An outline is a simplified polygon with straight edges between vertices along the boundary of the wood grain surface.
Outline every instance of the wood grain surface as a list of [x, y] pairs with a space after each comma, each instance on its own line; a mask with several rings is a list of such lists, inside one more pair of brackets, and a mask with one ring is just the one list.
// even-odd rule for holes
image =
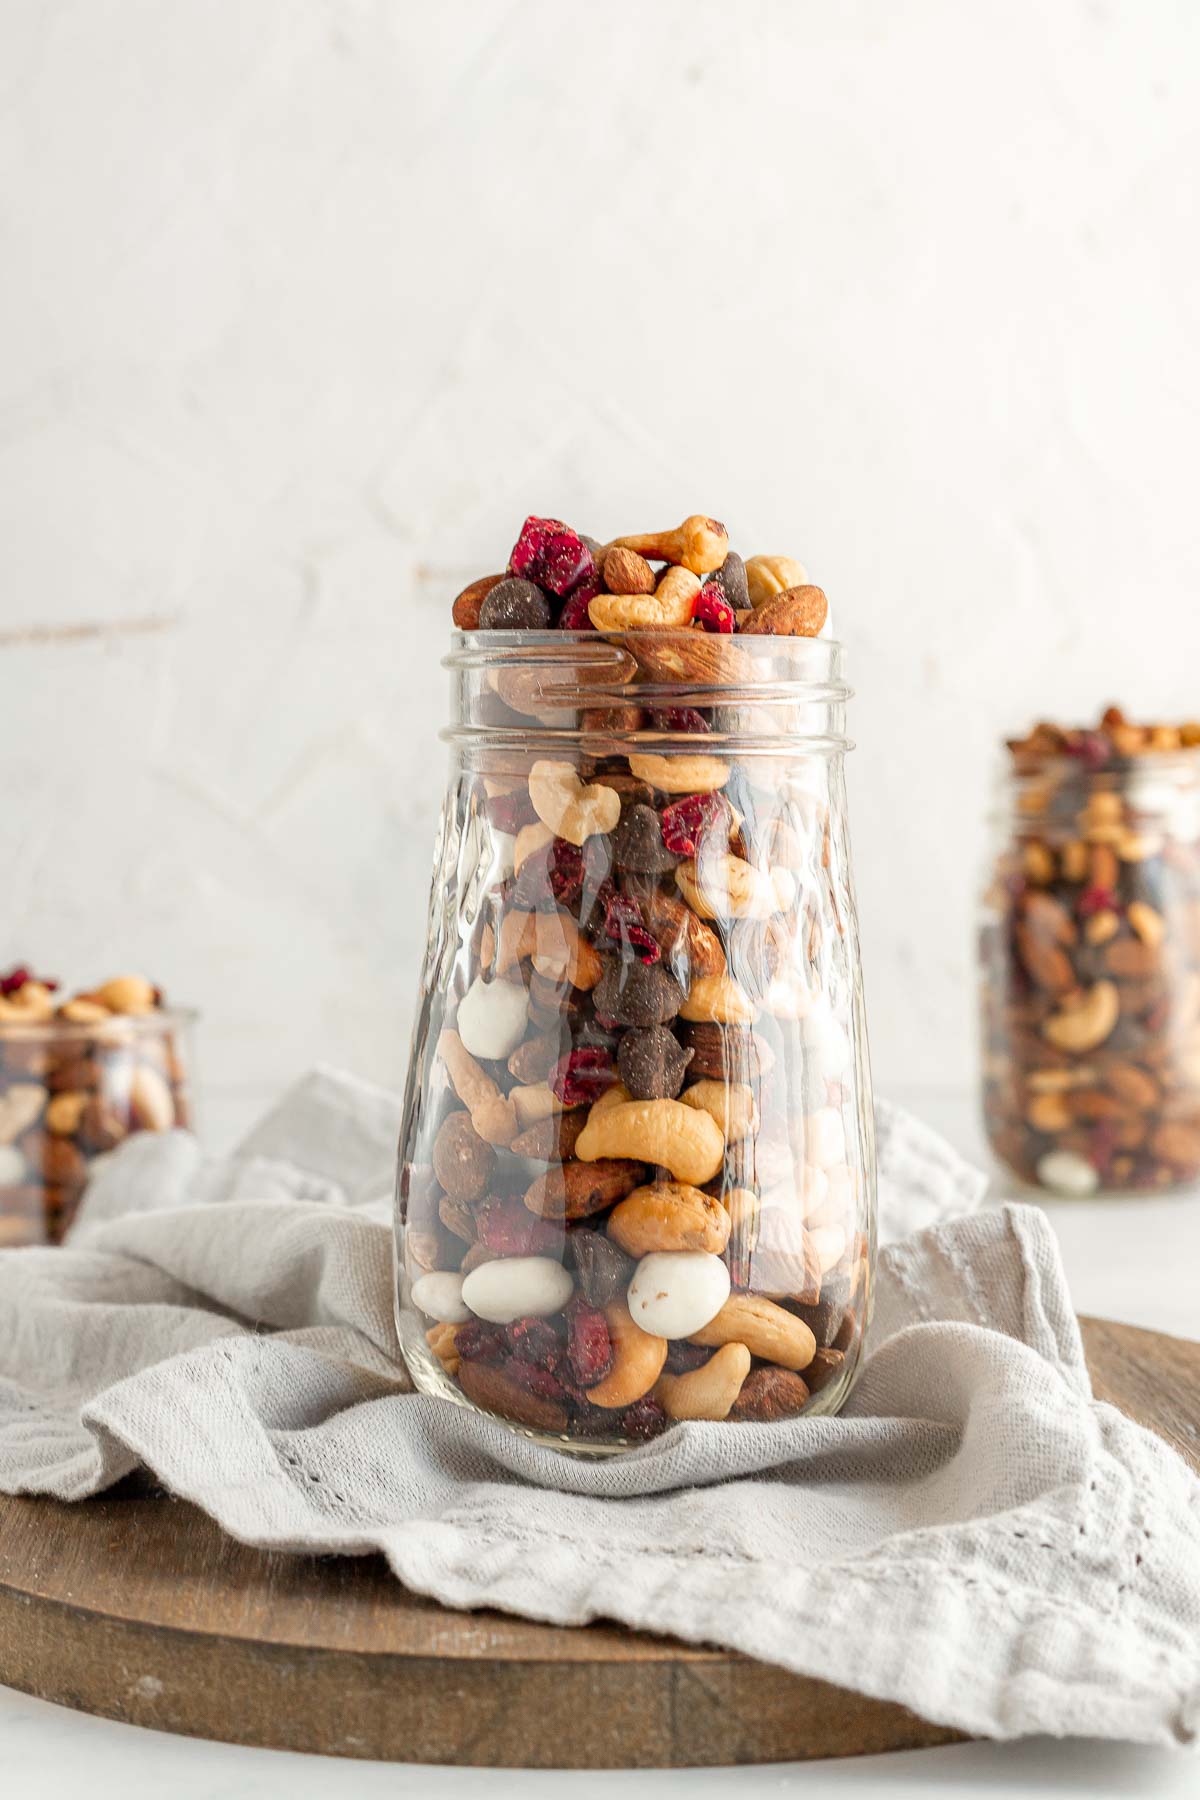
[[[883, 1703], [723, 1651], [696, 1649], [603, 1624], [569, 1631], [490, 1612], [452, 1613], [401, 1588], [380, 1558], [324, 1559], [261, 1553], [229, 1540], [199, 1511], [133, 1480], [83, 1505], [0, 1497], [0, 1682], [54, 1701], [129, 1722], [229, 1741], [350, 1757], [501, 1767], [647, 1767], [720, 1765], [850, 1755], [955, 1741], [957, 1735]], [[1084, 1320], [1084, 1335], [1096, 1394], [1158, 1432], [1200, 1471], [1200, 1345], [1102, 1321]]]

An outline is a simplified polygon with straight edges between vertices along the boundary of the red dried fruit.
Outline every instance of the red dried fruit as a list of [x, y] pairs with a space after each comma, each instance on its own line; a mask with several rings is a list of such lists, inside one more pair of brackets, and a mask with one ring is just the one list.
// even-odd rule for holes
[[580, 1386], [587, 1388], [594, 1386], [608, 1373], [613, 1361], [613, 1347], [605, 1314], [597, 1308], [575, 1300], [568, 1309], [568, 1355], [571, 1367]]
[[480, 1209], [475, 1219], [478, 1241], [499, 1255], [531, 1255], [557, 1249], [558, 1233], [554, 1225], [534, 1217], [522, 1203], [491, 1199]]
[[1092, 886], [1085, 889], [1079, 896], [1076, 903], [1076, 910], [1079, 917], [1087, 918], [1104, 911], [1118, 910], [1119, 904], [1116, 896], [1110, 888], [1099, 886]]
[[661, 816], [663, 842], [672, 853], [687, 858], [696, 856], [703, 838], [722, 820], [727, 823], [730, 815], [728, 803], [719, 792], [688, 796], [666, 807]]
[[555, 899], [564, 905], [578, 897], [583, 887], [585, 875], [585, 864], [582, 850], [560, 838], [555, 838], [550, 848], [549, 888]]
[[590, 601], [595, 598], [600, 587], [589, 582], [568, 598], [557, 621], [560, 630], [582, 631], [596, 630], [588, 610]]
[[563, 1397], [564, 1391], [562, 1384], [552, 1372], [515, 1356], [504, 1365], [505, 1374], [525, 1391], [542, 1399], [555, 1400]]
[[1071, 734], [1065, 746], [1065, 754], [1081, 761], [1089, 770], [1096, 771], [1106, 766], [1110, 759], [1113, 747], [1108, 738], [1098, 731], [1080, 731]]
[[711, 732], [711, 725], [698, 710], [693, 708], [678, 707], [652, 711], [650, 717], [654, 729], [661, 731], [669, 731], [698, 734]]
[[552, 1092], [566, 1106], [591, 1104], [612, 1086], [617, 1079], [611, 1052], [600, 1046], [587, 1046], [572, 1050], [562, 1057], [551, 1073], [549, 1083]]
[[509, 566], [512, 573], [530, 581], [560, 597], [567, 595], [589, 579], [598, 581], [592, 552], [575, 531], [559, 520], [530, 516], [526, 520], [510, 557]]
[[700, 623], [706, 632], [728, 634], [734, 632], [735, 622], [734, 611], [720, 586], [710, 582], [701, 587], [693, 600], [692, 617]]
[[508, 1344], [503, 1328], [475, 1320], [470, 1320], [455, 1329], [455, 1352], [465, 1360], [499, 1361], [507, 1355]]
[[649, 1441], [659, 1435], [667, 1428], [668, 1420], [665, 1411], [659, 1403], [648, 1395], [633, 1403], [621, 1416], [622, 1431], [625, 1436], [639, 1442]]
[[514, 904], [520, 908], [536, 909], [558, 903], [570, 908], [582, 892], [587, 872], [586, 853], [561, 838], [555, 838], [550, 844], [526, 857], [522, 863], [514, 884]]
[[513, 1356], [541, 1369], [552, 1371], [557, 1368], [563, 1354], [563, 1345], [553, 1326], [541, 1317], [527, 1316], [511, 1322], [506, 1328], [509, 1347]]
[[652, 965], [661, 959], [661, 946], [644, 925], [640, 908], [632, 897], [614, 893], [608, 902], [605, 915], [604, 934], [610, 941], [623, 945], [627, 943], [643, 964]]
[[495, 829], [515, 836], [521, 828], [536, 819], [536, 813], [529, 798], [527, 789], [523, 788], [518, 793], [489, 796], [485, 802], [486, 814]]
[[0, 979], [0, 997], [8, 998], [19, 992], [27, 985], [35, 982], [51, 991], [57, 990], [60, 984], [56, 979], [35, 976], [26, 965], [16, 965]]

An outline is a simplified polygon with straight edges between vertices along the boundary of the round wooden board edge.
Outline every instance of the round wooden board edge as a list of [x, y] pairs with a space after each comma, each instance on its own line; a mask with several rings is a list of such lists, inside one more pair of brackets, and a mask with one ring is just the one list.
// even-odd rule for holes
[[[75, 1602], [30, 1594], [0, 1578], [0, 1682], [44, 1699], [123, 1722], [243, 1745], [376, 1760], [484, 1767], [591, 1769], [722, 1766], [859, 1755], [962, 1741], [962, 1734], [930, 1723], [900, 1707], [729, 1653], [634, 1661], [620, 1655], [621, 1628], [599, 1628], [596, 1657], [424, 1655], [383, 1654], [267, 1641], [114, 1617]], [[1196, 1461], [1194, 1426], [1167, 1407], [1159, 1418], [1151, 1401], [1196, 1394], [1200, 1346], [1100, 1320], [1080, 1320], [1098, 1397], [1119, 1405], [1136, 1395], [1136, 1415]]]

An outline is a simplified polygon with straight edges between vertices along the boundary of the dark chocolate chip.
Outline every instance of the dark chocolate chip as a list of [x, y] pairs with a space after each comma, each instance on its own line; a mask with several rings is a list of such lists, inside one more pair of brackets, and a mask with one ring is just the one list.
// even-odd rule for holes
[[750, 602], [745, 564], [743, 559], [738, 553], [730, 551], [720, 569], [704, 579], [719, 585], [729, 603], [735, 610], [744, 611], [750, 609]]
[[634, 1265], [603, 1232], [592, 1229], [575, 1229], [568, 1234], [568, 1242], [573, 1258], [581, 1292], [590, 1305], [603, 1306], [624, 1294], [632, 1277]]
[[517, 578], [508, 578], [498, 583], [486, 596], [480, 608], [479, 619], [480, 628], [494, 630], [542, 630], [550, 628], [552, 615], [548, 599], [533, 582]]
[[612, 836], [613, 859], [619, 869], [637, 873], [655, 874], [668, 872], [676, 867], [680, 859], [665, 847], [663, 842], [661, 820], [652, 806], [638, 803], [629, 807], [622, 817]]
[[634, 1099], [645, 1100], [677, 1097], [682, 1087], [685, 1073], [694, 1053], [683, 1048], [670, 1030], [660, 1025], [647, 1028], [627, 1030], [622, 1037], [618, 1053], [618, 1066], [621, 1080]]
[[638, 961], [627, 962], [617, 958], [606, 958], [605, 971], [593, 992], [593, 1001], [597, 1013], [622, 1025], [644, 1027], [667, 1023], [677, 1015], [683, 1003], [683, 994], [678, 982], [659, 965], [646, 965]]

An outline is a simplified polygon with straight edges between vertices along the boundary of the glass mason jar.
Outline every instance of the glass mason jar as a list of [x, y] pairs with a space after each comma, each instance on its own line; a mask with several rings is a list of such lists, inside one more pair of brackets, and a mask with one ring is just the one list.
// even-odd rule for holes
[[0, 1247], [59, 1243], [73, 1219], [94, 1159], [136, 1132], [190, 1125], [191, 1012], [173, 1008], [140, 1015], [112, 1015], [95, 1023], [75, 1023], [58, 1017], [32, 1022], [0, 1020]]
[[997, 1157], [1027, 1185], [1066, 1195], [1169, 1190], [1200, 1178], [1200, 750], [1187, 750], [1108, 758], [1099, 768], [1082, 756], [1021, 757], [1002, 779], [979, 938], [982, 982], [983, 1094], [986, 1131]]
[[843, 779], [845, 701], [840, 645], [811, 639], [670, 633], [481, 633], [457, 635], [447, 664], [456, 679], [450, 779], [435, 860], [428, 943], [405, 1102], [397, 1198], [398, 1329], [417, 1388], [489, 1412], [547, 1443], [584, 1454], [620, 1450], [683, 1419], [762, 1420], [838, 1410], [854, 1380], [872, 1295], [875, 1184], [873, 1120]]

